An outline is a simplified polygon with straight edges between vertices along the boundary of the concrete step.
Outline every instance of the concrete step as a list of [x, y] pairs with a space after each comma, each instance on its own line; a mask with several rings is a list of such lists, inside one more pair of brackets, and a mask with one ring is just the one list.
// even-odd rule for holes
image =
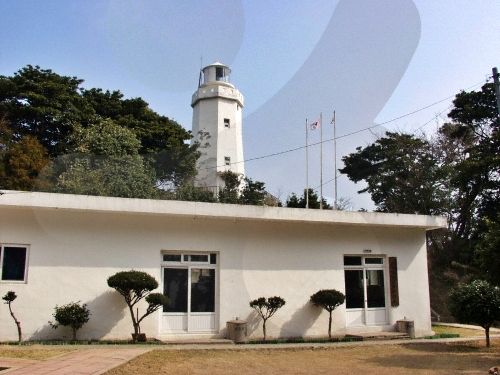
[[365, 333], [347, 334], [346, 333], [346, 337], [350, 337], [355, 338], [362, 341], [389, 340], [396, 339], [408, 339], [411, 337], [407, 333], [397, 332], [369, 332]]
[[172, 345], [234, 345], [234, 341], [226, 339], [200, 338], [195, 339], [185, 338], [180, 339], [169, 339], [161, 340], [163, 344]]

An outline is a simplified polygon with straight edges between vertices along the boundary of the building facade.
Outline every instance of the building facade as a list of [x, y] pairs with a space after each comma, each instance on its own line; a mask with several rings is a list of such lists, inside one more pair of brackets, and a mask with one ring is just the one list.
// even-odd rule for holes
[[[134, 269], [148, 272], [159, 281], [159, 290], [170, 298], [169, 305], [144, 320], [141, 329], [150, 337], [165, 339], [192, 337], [224, 337], [226, 321], [238, 318], [248, 320], [250, 336], [261, 337], [261, 322], [249, 306], [249, 301], [259, 297], [281, 296], [287, 303], [268, 323], [268, 335], [273, 337], [322, 336], [327, 334], [328, 314], [309, 302], [310, 295], [321, 289], [336, 289], [346, 294], [346, 302], [334, 311], [333, 334], [394, 330], [396, 321], [405, 318], [414, 320], [417, 336], [431, 334], [431, 326], [425, 231], [446, 226], [445, 218], [424, 216], [245, 206], [191, 202], [149, 200], [6, 191], [0, 198], [0, 295], [12, 290], [19, 295], [13, 306], [22, 325], [25, 339], [70, 338], [70, 332], [60, 328], [53, 330], [49, 325], [55, 306], [78, 300], [87, 304], [92, 314], [90, 321], [78, 332], [81, 339], [128, 339], [133, 329], [123, 298], [107, 285], [106, 279], [118, 271]], [[0, 311], [0, 341], [15, 340], [17, 332], [5, 305]]]

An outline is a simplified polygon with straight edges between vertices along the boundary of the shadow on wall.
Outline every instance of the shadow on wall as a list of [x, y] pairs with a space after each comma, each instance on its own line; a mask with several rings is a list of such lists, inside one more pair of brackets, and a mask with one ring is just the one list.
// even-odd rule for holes
[[303, 337], [316, 321], [320, 315], [322, 311], [322, 309], [315, 306], [308, 301], [302, 307], [298, 308], [295, 312], [291, 317], [291, 319], [283, 324], [280, 333], [280, 337]]
[[257, 312], [253, 310], [246, 318], [247, 324], [247, 335], [250, 337], [257, 330], [258, 330], [262, 320], [260, 316]]
[[[124, 318], [126, 311], [126, 306], [121, 295], [119, 293], [110, 290], [100, 295], [94, 299], [86, 302], [87, 306], [91, 313], [89, 321], [77, 332], [77, 339], [101, 339], [111, 332], [118, 322]], [[53, 329], [48, 323], [36, 332], [28, 339], [35, 340], [61, 339], [68, 340], [72, 338], [72, 332], [70, 327], [60, 327]], [[48, 319], [54, 321], [51, 315]]]

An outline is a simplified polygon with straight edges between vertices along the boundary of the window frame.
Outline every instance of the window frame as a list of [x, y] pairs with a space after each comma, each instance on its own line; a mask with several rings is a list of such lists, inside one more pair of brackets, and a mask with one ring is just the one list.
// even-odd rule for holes
[[224, 118], [223, 121], [224, 126], [226, 129], [230, 129], [231, 127], [231, 122], [229, 118]]
[[[28, 270], [29, 264], [30, 248], [30, 244], [22, 244], [4, 243], [0, 243], [0, 284], [26, 284], [28, 281]], [[25, 249], [26, 252], [24, 270], [24, 276], [23, 280], [3, 280], [3, 265], [4, 261], [5, 247], [14, 248], [20, 248]]]
[[230, 166], [231, 164], [231, 157], [229, 156], [225, 156], [224, 159], [225, 166]]

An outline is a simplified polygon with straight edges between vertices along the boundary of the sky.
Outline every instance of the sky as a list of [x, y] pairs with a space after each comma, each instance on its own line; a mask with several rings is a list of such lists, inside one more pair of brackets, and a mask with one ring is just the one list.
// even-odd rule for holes
[[[212, 0], [184, 1], [84, 0], [1, 0], [0, 5], [0, 75], [11, 75], [27, 64], [49, 68], [60, 74], [76, 76], [85, 80], [84, 86], [123, 91], [126, 97], [142, 97], [159, 113], [174, 119], [187, 129], [191, 129], [191, 96], [197, 87], [199, 67], [220, 60], [232, 68], [231, 81], [245, 96], [243, 133], [245, 160], [305, 146], [305, 119], [316, 120], [322, 112], [324, 140], [332, 138], [333, 130], [330, 120], [335, 109], [337, 122], [337, 162], [341, 168], [341, 157], [372, 142], [387, 129], [430, 134], [444, 121], [453, 95], [462, 89], [478, 89], [491, 73], [491, 67], [500, 65], [500, 2], [496, 0], [376, 0], [316, 0], [312, 1]], [[246, 162], [245, 167], [248, 176], [265, 182], [269, 191], [284, 200], [292, 192], [300, 192], [306, 185], [305, 152], [300, 150]], [[351, 200], [353, 209], [374, 208], [368, 194], [357, 194], [364, 185], [352, 183], [342, 174], [338, 179], [338, 196]], [[323, 147], [323, 193], [330, 201], [333, 196], [333, 146], [328, 140]], [[309, 178], [311, 187], [320, 190], [319, 145], [310, 148]], [[368, 131], [362, 129], [386, 122], [437, 102], [430, 107]], [[310, 132], [310, 142], [319, 142], [320, 131]]]

